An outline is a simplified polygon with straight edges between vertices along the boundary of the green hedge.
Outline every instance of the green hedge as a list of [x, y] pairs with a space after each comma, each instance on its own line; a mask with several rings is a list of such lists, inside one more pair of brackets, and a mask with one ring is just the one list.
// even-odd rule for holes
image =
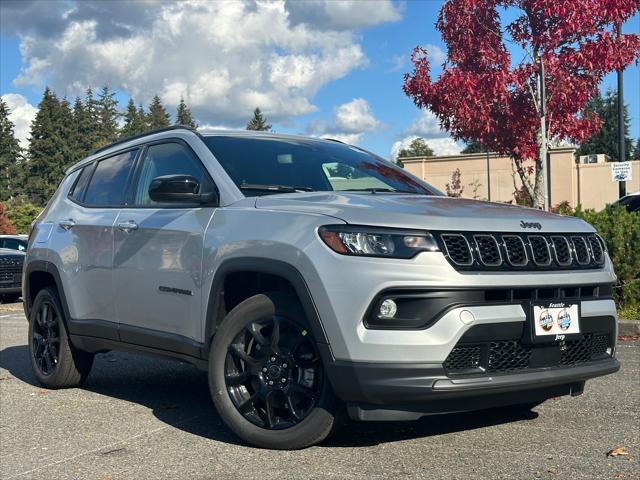
[[628, 212], [624, 207], [610, 205], [601, 211], [576, 209], [573, 214], [591, 224], [605, 240], [618, 280], [618, 284], [615, 293], [615, 299], [620, 309], [633, 315], [638, 315], [640, 308], [640, 214]]

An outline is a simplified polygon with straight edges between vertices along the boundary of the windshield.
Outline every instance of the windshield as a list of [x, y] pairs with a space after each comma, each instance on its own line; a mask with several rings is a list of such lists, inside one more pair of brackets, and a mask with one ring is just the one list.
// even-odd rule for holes
[[355, 147], [336, 142], [300, 138], [296, 139], [269, 137], [204, 136], [205, 143], [228, 174], [245, 195], [250, 196], [301, 191], [347, 191], [396, 192], [429, 195], [438, 195], [438, 191], [406, 173], [400, 168], [372, 154]]

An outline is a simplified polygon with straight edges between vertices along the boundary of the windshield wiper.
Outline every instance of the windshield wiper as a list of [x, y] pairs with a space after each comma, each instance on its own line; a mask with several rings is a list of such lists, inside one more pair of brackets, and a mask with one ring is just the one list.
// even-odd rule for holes
[[370, 187], [368, 188], [355, 188], [343, 190], [341, 191], [362, 191], [374, 193], [400, 193], [409, 194], [424, 195], [428, 195], [427, 193], [423, 192], [404, 190], [400, 190], [389, 188]]
[[278, 193], [311, 192], [315, 189], [308, 187], [304, 187], [281, 185], [255, 184], [247, 183], [243, 183], [239, 185], [239, 190], [245, 190], [266, 191]]

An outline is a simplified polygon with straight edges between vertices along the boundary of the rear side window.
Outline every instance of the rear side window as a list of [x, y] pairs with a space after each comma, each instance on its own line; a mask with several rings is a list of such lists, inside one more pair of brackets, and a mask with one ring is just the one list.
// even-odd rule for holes
[[118, 206], [124, 204], [125, 192], [129, 176], [137, 151], [138, 150], [132, 150], [105, 159], [98, 162], [87, 188], [84, 197], [84, 204], [92, 206]]
[[84, 167], [81, 172], [72, 190], [69, 195], [73, 199], [78, 202], [82, 202], [83, 196], [88, 183], [95, 164], [91, 164]]

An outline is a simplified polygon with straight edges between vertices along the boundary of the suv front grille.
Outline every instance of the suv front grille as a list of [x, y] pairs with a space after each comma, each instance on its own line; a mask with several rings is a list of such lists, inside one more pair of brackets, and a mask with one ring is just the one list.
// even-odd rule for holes
[[20, 286], [20, 282], [13, 281], [16, 277], [20, 278], [23, 266], [23, 259], [20, 257], [0, 257], [0, 286], [5, 287], [15, 287]]
[[[540, 346], [523, 343], [517, 339], [493, 341], [477, 344], [458, 344], [451, 352], [443, 364], [448, 375], [455, 375], [481, 373], [508, 373], [532, 368], [530, 364], [532, 355], [537, 348], [550, 348], [546, 346]], [[564, 345], [564, 351], [558, 344], [557, 347], [560, 351], [559, 360], [544, 366], [567, 366], [579, 364], [608, 357], [607, 350], [610, 345], [610, 333], [585, 333], [581, 339], [566, 341]]]
[[456, 268], [462, 270], [554, 270], [599, 268], [604, 262], [604, 243], [601, 238], [594, 234], [571, 234], [565, 235], [555, 234], [551, 235], [541, 234], [504, 234], [494, 233], [490, 234], [456, 233], [442, 232], [437, 234], [443, 251], [451, 264]]

